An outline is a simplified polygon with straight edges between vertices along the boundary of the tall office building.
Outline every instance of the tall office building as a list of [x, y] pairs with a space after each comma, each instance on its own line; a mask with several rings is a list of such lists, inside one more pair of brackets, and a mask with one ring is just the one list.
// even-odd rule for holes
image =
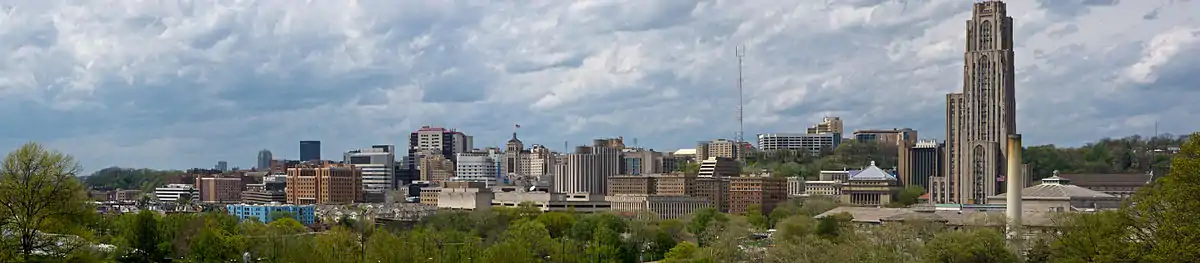
[[255, 169], [262, 171], [268, 171], [271, 169], [273, 157], [271, 151], [264, 149], [259, 152], [257, 158], [257, 163]]
[[216, 165], [214, 167], [215, 170], [220, 171], [227, 171], [228, 169], [228, 163], [225, 161], [218, 161]]
[[723, 139], [719, 139], [715, 140], [698, 142], [696, 150], [696, 160], [702, 160], [714, 157], [719, 157], [737, 159], [741, 153], [744, 145], [740, 146], [738, 142], [731, 141]]
[[941, 177], [944, 173], [944, 145], [936, 141], [919, 141], [912, 147], [906, 149], [908, 158], [905, 163], [899, 164], [906, 169], [900, 169], [900, 183], [906, 186], [916, 185], [928, 190], [931, 188], [930, 181], [930, 177]]
[[832, 116], [830, 117], [824, 117], [822, 122], [810, 127], [806, 130], [807, 134], [819, 134], [832, 133], [843, 134], [843, 123], [840, 117]]
[[530, 167], [530, 151], [525, 148], [523, 142], [518, 139], [516, 133], [514, 132], [511, 139], [505, 144], [504, 156], [501, 168], [503, 172], [503, 174], [511, 177], [528, 175]]
[[300, 145], [299, 154], [300, 158], [299, 161], [310, 161], [321, 160], [321, 141], [300, 141]]
[[362, 188], [365, 192], [374, 193], [382, 193], [395, 188], [395, 175], [396, 171], [395, 167], [396, 163], [395, 149], [395, 145], [375, 145], [369, 148], [353, 150], [345, 152], [343, 161], [347, 164], [353, 165], [362, 170]]
[[1016, 133], [1016, 115], [1013, 40], [1013, 19], [1007, 15], [1005, 3], [997, 0], [988, 0], [974, 3], [971, 19], [967, 21], [966, 51], [964, 55], [964, 68], [963, 89], [961, 93], [949, 94], [947, 98], [947, 149], [949, 168], [946, 173], [949, 180], [957, 180], [957, 202], [967, 204], [984, 204], [988, 196], [1004, 193], [1003, 181], [1006, 167], [1006, 136]]
[[905, 128], [901, 129], [881, 130], [859, 130], [854, 132], [854, 140], [862, 142], [870, 142], [881, 143], [903, 147], [910, 146], [916, 144], [918, 140], [918, 132], [910, 128]]
[[408, 154], [405, 160], [405, 166], [406, 170], [415, 171], [421, 168], [417, 165], [421, 155], [428, 154], [438, 154], [449, 160], [454, 161], [457, 153], [468, 152], [473, 149], [473, 138], [461, 132], [456, 131], [452, 129], [447, 129], [439, 127], [424, 126], [416, 131], [410, 133]]
[[578, 146], [575, 153], [564, 156], [562, 162], [556, 166], [553, 183], [553, 190], [557, 193], [578, 193], [607, 194], [607, 177], [618, 175], [621, 158], [621, 152], [614, 148], [602, 146]]
[[496, 185], [498, 180], [502, 175], [500, 168], [501, 161], [493, 157], [499, 155], [498, 153], [478, 152], [466, 152], [464, 153], [458, 153], [456, 166], [453, 181], [482, 182], [489, 187]]

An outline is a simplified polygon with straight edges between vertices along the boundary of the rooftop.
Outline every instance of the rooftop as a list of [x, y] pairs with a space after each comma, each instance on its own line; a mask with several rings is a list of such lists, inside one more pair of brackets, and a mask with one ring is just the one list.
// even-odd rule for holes
[[[1070, 180], [1057, 176], [1057, 171], [1055, 176], [1042, 179], [1040, 184], [1028, 187], [1021, 190], [1022, 199], [1075, 199], [1116, 198], [1115, 196], [1070, 184]], [[1000, 194], [989, 197], [992, 198], [1005, 198], [1006, 194]]]
[[895, 176], [877, 167], [873, 160], [868, 167], [859, 172], [855, 173], [851, 173], [848, 179], [853, 181], [864, 180], [873, 180], [877, 181], [882, 180], [898, 180]]

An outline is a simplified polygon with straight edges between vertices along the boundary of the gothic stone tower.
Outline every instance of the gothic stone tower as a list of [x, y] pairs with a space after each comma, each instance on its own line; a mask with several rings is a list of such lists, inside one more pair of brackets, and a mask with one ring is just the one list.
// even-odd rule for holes
[[947, 143], [948, 167], [946, 176], [952, 183], [952, 200], [962, 204], [983, 204], [988, 196], [1003, 193], [1004, 186], [1006, 141], [1007, 135], [1016, 133], [1014, 85], [1013, 20], [1007, 15], [1005, 3], [997, 0], [988, 0], [975, 2], [971, 18], [966, 24], [967, 33], [964, 66], [963, 91], [947, 95]]

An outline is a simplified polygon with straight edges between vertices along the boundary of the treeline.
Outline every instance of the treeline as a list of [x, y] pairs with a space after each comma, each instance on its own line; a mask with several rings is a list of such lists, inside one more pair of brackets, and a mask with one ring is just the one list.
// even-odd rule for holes
[[[1171, 158], [1168, 148], [1181, 146], [1188, 137], [1166, 134], [1153, 137], [1131, 136], [1117, 139], [1107, 138], [1078, 147], [1059, 147], [1053, 144], [1026, 147], [1023, 156], [1024, 161], [1032, 165], [1034, 180], [1050, 176], [1056, 170], [1065, 173], [1143, 173], [1152, 171], [1160, 175], [1165, 175], [1170, 166]], [[747, 156], [744, 171], [756, 171], [767, 170], [778, 176], [797, 176], [815, 180], [821, 170], [859, 169], [873, 161], [881, 168], [889, 169], [897, 166], [898, 150], [896, 146], [883, 144], [846, 141], [833, 150], [827, 150], [816, 156], [810, 155], [806, 151], [788, 150], [751, 152]]]
[[96, 188], [119, 189], [128, 189], [141, 190], [149, 192], [169, 181], [176, 180], [185, 171], [169, 170], [160, 170], [141, 168], [132, 168], [110, 167], [96, 171], [82, 178], [86, 186]]

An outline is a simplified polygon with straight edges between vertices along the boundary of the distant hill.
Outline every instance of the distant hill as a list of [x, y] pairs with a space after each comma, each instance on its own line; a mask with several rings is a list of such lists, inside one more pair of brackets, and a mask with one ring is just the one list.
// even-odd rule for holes
[[177, 178], [186, 172], [182, 171], [174, 170], [160, 170], [141, 168], [132, 168], [111, 167], [102, 169], [82, 178], [83, 182], [89, 187], [96, 188], [121, 189], [138, 189], [151, 192], [154, 188], [164, 184], [164, 182]]

